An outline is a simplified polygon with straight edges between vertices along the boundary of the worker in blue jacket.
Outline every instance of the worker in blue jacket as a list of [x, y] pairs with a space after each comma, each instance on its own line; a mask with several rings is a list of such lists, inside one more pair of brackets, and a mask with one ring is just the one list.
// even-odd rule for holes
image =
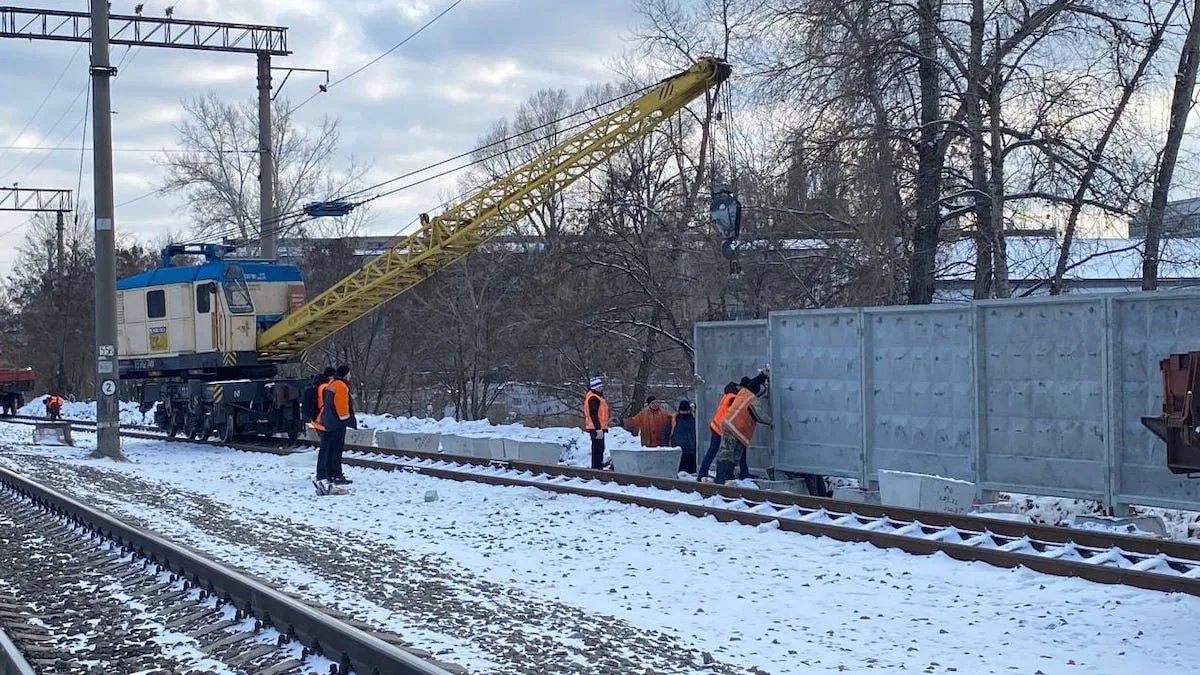
[[681, 452], [678, 471], [695, 474], [697, 466], [697, 453], [696, 420], [689, 400], [681, 400], [678, 406], [677, 414], [673, 416], [668, 446], [673, 447], [679, 447]]

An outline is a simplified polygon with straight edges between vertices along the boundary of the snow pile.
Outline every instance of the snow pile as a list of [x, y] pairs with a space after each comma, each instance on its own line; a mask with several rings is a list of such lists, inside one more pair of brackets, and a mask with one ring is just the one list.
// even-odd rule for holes
[[[81, 402], [64, 400], [61, 413], [64, 419], [88, 421], [94, 421], [96, 417], [96, 403], [92, 401]], [[120, 401], [120, 423], [125, 424], [145, 424], [153, 422], [153, 413], [149, 412], [144, 415], [139, 411], [139, 404], [131, 401]], [[27, 404], [18, 409], [18, 414], [26, 416], [45, 416], [46, 410], [44, 402], [48, 394], [43, 394], [32, 398]]]

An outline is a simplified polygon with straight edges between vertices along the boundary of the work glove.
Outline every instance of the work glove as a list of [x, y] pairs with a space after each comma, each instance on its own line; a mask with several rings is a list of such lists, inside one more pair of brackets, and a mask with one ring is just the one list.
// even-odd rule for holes
[[603, 439], [605, 432], [603, 429], [598, 429], [594, 431], [595, 437], [598, 440]]

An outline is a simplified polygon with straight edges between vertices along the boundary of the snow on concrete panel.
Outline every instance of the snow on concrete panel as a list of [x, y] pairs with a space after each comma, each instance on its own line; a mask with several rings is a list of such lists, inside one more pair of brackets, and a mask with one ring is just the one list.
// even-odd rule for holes
[[806, 311], [772, 313], [770, 318], [772, 383], [771, 390], [771, 408], [775, 423], [775, 467], [787, 470], [841, 476], [860, 477], [863, 471], [861, 420], [861, 370], [859, 340], [860, 317], [857, 310], [810, 310]]
[[1159, 361], [1172, 353], [1200, 350], [1200, 295], [1193, 293], [1127, 295], [1115, 298], [1112, 307], [1115, 316], [1111, 323], [1116, 331], [1113, 383], [1116, 389], [1114, 403], [1116, 425], [1117, 501], [1174, 508], [1200, 509], [1200, 482], [1172, 474], [1166, 468], [1166, 445], [1141, 424], [1141, 416], [1160, 414], [1162, 407], [1162, 388]]
[[984, 425], [982, 483], [1020, 491], [1078, 496], [1103, 497], [1107, 486], [1106, 449], [1108, 435], [1105, 393], [1105, 319], [1104, 299], [980, 302], [982, 379]]
[[680, 455], [680, 448], [640, 448], [638, 449], [613, 449], [612, 454], [613, 468], [616, 472], [657, 477], [676, 478]]
[[963, 479], [974, 479], [972, 322], [969, 306], [869, 309], [864, 312], [867, 367], [870, 397], [868, 403], [868, 476], [878, 469], [926, 472]]

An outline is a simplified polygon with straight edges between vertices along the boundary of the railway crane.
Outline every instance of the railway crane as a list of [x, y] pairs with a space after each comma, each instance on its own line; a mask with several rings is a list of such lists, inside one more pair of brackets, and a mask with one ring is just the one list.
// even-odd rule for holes
[[[160, 267], [118, 281], [119, 370], [122, 379], [137, 380], [143, 410], [155, 409], [155, 424], [173, 436], [183, 433], [193, 438], [207, 438], [214, 433], [227, 441], [244, 434], [265, 435], [285, 434], [293, 440], [303, 431], [298, 402], [305, 380], [279, 377], [279, 365], [300, 359], [304, 351], [462, 258], [623, 148], [646, 135], [693, 100], [729, 77], [732, 68], [720, 58], [702, 58], [686, 70], [661, 81], [632, 102], [602, 117], [578, 133], [481, 188], [436, 217], [421, 214], [419, 229], [311, 299], [307, 299], [299, 267], [270, 260], [233, 257], [230, 246], [205, 243], [168, 245]], [[200, 264], [174, 265], [178, 255], [201, 256]], [[307, 206], [324, 214], [323, 202]]]

